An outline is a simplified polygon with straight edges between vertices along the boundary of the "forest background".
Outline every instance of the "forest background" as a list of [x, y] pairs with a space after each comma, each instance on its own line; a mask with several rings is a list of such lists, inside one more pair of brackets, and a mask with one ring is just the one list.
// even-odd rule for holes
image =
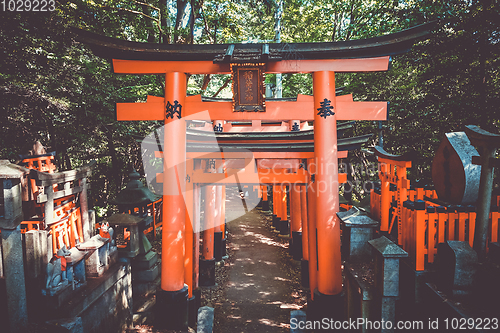
[[[336, 84], [344, 94], [352, 93], [355, 100], [390, 101], [390, 119], [384, 123], [384, 148], [391, 153], [399, 154], [412, 151], [415, 157], [409, 177], [414, 181], [430, 182], [432, 157], [446, 132], [463, 131], [466, 124], [474, 124], [495, 133], [500, 133], [500, 6], [498, 0], [333, 0], [327, 1], [279, 0], [192, 0], [90, 1], [76, 0], [72, 1], [53, 1], [55, 10], [50, 12], [11, 12], [8, 6], [20, 1], [0, 1], [0, 36], [0, 125], [0, 159], [18, 160], [37, 139], [56, 154], [56, 162], [60, 170], [68, 170], [94, 160], [98, 162], [91, 179], [93, 204], [99, 215], [107, 213], [108, 202], [124, 185], [132, 167], [142, 170], [139, 139], [163, 124], [159, 122], [117, 122], [114, 103], [144, 101], [147, 95], [164, 96], [164, 77], [158, 76], [114, 75], [109, 61], [95, 56], [83, 45], [75, 41], [70, 27], [81, 28], [104, 35], [133, 41], [159, 43], [210, 43], [275, 42], [277, 27], [283, 43], [337, 41], [361, 39], [399, 31], [428, 21], [437, 20], [438, 24], [431, 37], [415, 45], [410, 52], [393, 57], [390, 71], [381, 73], [338, 73]], [[188, 93], [230, 98], [230, 80], [224, 75], [192, 75], [188, 82]], [[310, 74], [285, 74], [283, 78], [283, 98], [312, 93], [312, 79]], [[378, 131], [376, 122], [358, 122], [347, 135], [375, 134], [370, 145], [376, 144]], [[349, 161], [355, 165], [368, 165], [370, 158], [364, 150], [350, 153]], [[370, 178], [360, 167], [352, 170], [354, 180], [366, 180]], [[364, 195], [362, 188], [357, 188], [354, 194], [358, 200]], [[275, 75], [268, 75], [265, 82], [275, 83]]]

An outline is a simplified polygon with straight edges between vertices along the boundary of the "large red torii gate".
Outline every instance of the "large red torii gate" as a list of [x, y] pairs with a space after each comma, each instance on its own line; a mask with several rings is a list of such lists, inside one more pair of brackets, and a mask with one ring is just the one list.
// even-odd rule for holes
[[[283, 50], [278, 44], [197, 45], [165, 45], [127, 42], [78, 31], [79, 39], [91, 47], [97, 55], [112, 59], [114, 73], [131, 74], [165, 74], [165, 97], [148, 97], [147, 103], [117, 103], [117, 120], [163, 120], [170, 130], [164, 132], [164, 168], [163, 179], [165, 205], [163, 211], [161, 292], [157, 293], [157, 304], [165, 308], [164, 322], [171, 328], [184, 328], [184, 318], [186, 314], [180, 313], [178, 303], [187, 298], [188, 288], [184, 285], [186, 210], [183, 195], [186, 189], [186, 125], [184, 117], [193, 115], [201, 111], [208, 111], [212, 121], [267, 120], [297, 120], [314, 121], [314, 159], [309, 159], [309, 170], [315, 174], [314, 191], [318, 254], [317, 301], [322, 303], [317, 309], [331, 309], [342, 290], [342, 278], [340, 248], [340, 226], [336, 216], [339, 209], [339, 196], [337, 138], [337, 120], [387, 120], [387, 102], [355, 102], [348, 98], [337, 98], [335, 92], [335, 72], [368, 72], [389, 70], [390, 55], [406, 52], [418, 38], [428, 35], [434, 24], [425, 24], [394, 34], [370, 39], [344, 42], [289, 44], [301, 58], [296, 60], [284, 60], [287, 56], [279, 53]], [[204, 102], [200, 96], [187, 96], [187, 74], [231, 74], [231, 63], [260, 63], [266, 73], [313, 73], [313, 96], [298, 96], [297, 101], [267, 101], [265, 112], [234, 112], [232, 102]], [[238, 49], [258, 55], [252, 59], [238, 57]]]

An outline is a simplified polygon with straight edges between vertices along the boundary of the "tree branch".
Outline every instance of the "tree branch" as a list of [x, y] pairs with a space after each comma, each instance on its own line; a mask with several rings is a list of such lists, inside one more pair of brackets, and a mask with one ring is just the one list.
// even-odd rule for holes
[[[154, 21], [156, 24], [161, 34], [163, 34], [163, 31], [161, 27], [161, 22], [160, 20], [141, 12], [129, 9], [123, 8], [119, 8], [107, 6], [101, 6], [101, 8], [106, 9], [114, 9], [120, 11], [124, 11], [140, 15], [150, 19]], [[149, 5], [137, 2], [136, 3], [145, 5]], [[156, 9], [158, 8], [154, 7], [152, 8], [156, 8]]]
[[231, 81], [231, 77], [229, 77], [219, 89], [212, 97], [216, 97], [229, 83]]

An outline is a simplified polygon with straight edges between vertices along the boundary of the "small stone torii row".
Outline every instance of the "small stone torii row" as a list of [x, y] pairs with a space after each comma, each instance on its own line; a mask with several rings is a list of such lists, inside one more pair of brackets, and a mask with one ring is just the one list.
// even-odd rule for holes
[[[333, 317], [335, 309], [343, 305], [338, 302], [342, 289], [342, 276], [340, 246], [340, 225], [336, 215], [339, 210], [339, 189], [337, 131], [337, 120], [387, 120], [388, 106], [386, 102], [357, 102], [335, 96], [335, 72], [368, 72], [389, 70], [390, 55], [406, 52], [417, 39], [427, 36], [435, 24], [431, 23], [422, 25], [394, 34], [365, 40], [345, 42], [288, 44], [296, 53], [296, 60], [290, 60], [290, 55], [280, 54], [280, 44], [196, 45], [164, 45], [127, 42], [77, 30], [78, 39], [88, 45], [96, 55], [112, 59], [113, 72], [123, 74], [165, 74], [165, 97], [148, 97], [147, 103], [117, 103], [117, 119], [122, 121], [163, 120], [168, 129], [164, 131], [164, 170], [161, 178], [164, 190], [163, 209], [161, 290], [157, 292], [157, 306], [162, 309], [162, 320], [167, 328], [186, 328], [187, 298], [193, 295], [193, 255], [188, 249], [193, 247], [193, 227], [186, 215], [186, 205], [194, 205], [190, 198], [185, 202], [184, 193], [198, 181], [186, 182], [189, 160], [186, 148], [186, 119], [193, 119], [199, 112], [208, 111], [211, 122], [222, 121], [262, 120], [275, 121], [314, 121], [314, 152], [308, 156], [308, 172], [314, 172], [314, 183], [310, 183], [313, 202], [307, 211], [313, 214], [317, 236], [317, 274], [311, 285], [317, 288], [316, 309], [323, 310], [327, 317]], [[246, 73], [243, 79], [235, 78], [233, 65], [257, 65], [266, 73], [313, 73], [313, 96], [298, 96], [296, 101], [268, 101], [260, 103], [263, 96], [247, 94], [245, 98], [258, 100], [259, 105], [250, 107], [251, 112], [245, 111], [244, 98], [235, 103], [236, 95], [245, 95], [241, 85], [260, 85], [259, 78]], [[191, 74], [232, 74], [234, 83], [240, 84], [240, 89], [233, 88], [233, 102], [216, 101], [204, 102], [200, 96], [187, 96], [187, 77]], [[294, 176], [304, 179], [298, 182], [305, 185], [312, 176], [304, 172], [303, 178], [298, 172]], [[276, 185], [291, 178], [276, 177], [266, 183]], [[223, 185], [219, 175], [214, 173], [212, 177], [218, 177], [218, 184]], [[179, 190], [174, 194], [167, 192], [173, 188]], [[293, 154], [285, 153], [287, 158], [292, 158]], [[303, 158], [304, 154], [298, 154], [296, 158]], [[205, 183], [209, 174], [204, 174]]]

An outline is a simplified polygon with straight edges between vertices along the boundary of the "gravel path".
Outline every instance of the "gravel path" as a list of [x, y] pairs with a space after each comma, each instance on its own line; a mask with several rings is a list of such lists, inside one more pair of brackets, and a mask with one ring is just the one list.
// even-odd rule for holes
[[[229, 332], [233, 333], [244, 332], [289, 332], [290, 311], [301, 308], [306, 299], [305, 292], [299, 287], [300, 263], [293, 261], [288, 253], [288, 240], [283, 240], [270, 230], [270, 215], [254, 208], [253, 210], [229, 223], [228, 227], [231, 233], [232, 255], [228, 276], [228, 280], [224, 287], [225, 300], [220, 309], [225, 318], [218, 323], [214, 332]], [[233, 197], [227, 203], [226, 211], [230, 214], [232, 205], [240, 205], [238, 198]]]

